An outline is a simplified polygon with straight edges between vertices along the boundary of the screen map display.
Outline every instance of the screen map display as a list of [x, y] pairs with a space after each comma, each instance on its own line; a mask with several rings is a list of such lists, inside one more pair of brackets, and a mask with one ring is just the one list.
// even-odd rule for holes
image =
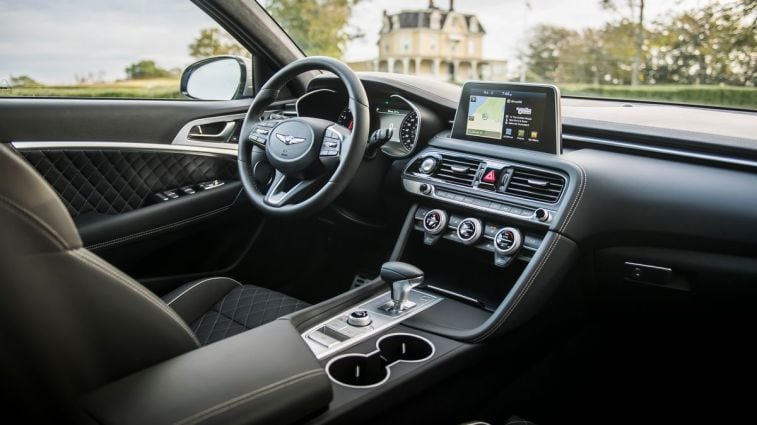
[[453, 128], [453, 137], [462, 139], [500, 144], [512, 147], [555, 153], [559, 153], [558, 135], [560, 127], [557, 106], [559, 94], [554, 86], [474, 82], [468, 82], [464, 87]]

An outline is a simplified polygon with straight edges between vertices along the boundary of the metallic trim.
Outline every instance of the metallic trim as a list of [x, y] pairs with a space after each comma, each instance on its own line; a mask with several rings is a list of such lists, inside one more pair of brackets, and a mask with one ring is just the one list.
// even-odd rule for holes
[[173, 145], [184, 145], [210, 147], [220, 148], [230, 150], [237, 150], [237, 144], [218, 142], [206, 142], [189, 139], [189, 133], [192, 128], [199, 125], [204, 125], [222, 122], [229, 122], [239, 120], [244, 120], [246, 113], [237, 114], [223, 115], [197, 119], [190, 121], [182, 127], [174, 138], [172, 142]]
[[757, 168], [757, 161], [740, 159], [731, 157], [702, 153], [693, 152], [671, 148], [650, 146], [646, 145], [623, 142], [602, 138], [565, 134], [563, 139], [618, 148], [641, 151], [669, 155], [707, 161], [731, 164], [753, 168]]
[[624, 262], [624, 265], [639, 267], [658, 270], [669, 272], [672, 272], [672, 269], [667, 267], [655, 266], [647, 264], [630, 262]]
[[457, 292], [431, 285], [425, 285], [424, 287], [431, 289], [435, 291], [440, 292], [447, 295], [464, 299], [477, 304], [482, 304], [479, 300], [463, 295]]
[[37, 141], [33, 142], [11, 142], [12, 146], [20, 151], [48, 149], [55, 150], [78, 149], [84, 150], [91, 149], [147, 151], [155, 151], [173, 153], [191, 154], [212, 156], [237, 157], [237, 149], [232, 150], [227, 148], [215, 148], [203, 146], [185, 145], [169, 144], [129, 142], [87, 141], [83, 142], [65, 141]]
[[[408, 157], [413, 154], [416, 150], [418, 146], [418, 141], [420, 133], [422, 126], [422, 118], [420, 110], [416, 106], [415, 104], [400, 95], [396, 94], [393, 94], [388, 97], [393, 98], [397, 98], [401, 100], [407, 104], [415, 113], [417, 117], [418, 122], [413, 143], [413, 149], [407, 150], [401, 142], [401, 138], [399, 143], [401, 148], [407, 152], [401, 155], [396, 155], [386, 149], [387, 145], [386, 144], [380, 148], [383, 153], [390, 157], [395, 158], [404, 158]], [[403, 118], [403, 122], [407, 117], [409, 114]], [[401, 124], [399, 130], [397, 131], [401, 131]]]
[[[560, 155], [562, 152], [562, 124], [561, 101], [561, 93], [558, 86], [547, 84], [531, 83], [509, 82], [486, 81], [474, 80], [466, 80], [462, 87], [460, 96], [464, 93], [466, 85], [470, 83], [481, 84], [479, 83], [501, 85], [508, 85], [549, 88], [555, 90], [555, 119], [556, 141], [555, 140], [557, 151], [555, 152], [546, 152], [551, 154]], [[450, 135], [454, 133], [454, 125], [457, 120], [457, 114], [460, 108], [460, 99], [458, 102], [458, 106], [455, 111], [455, 115], [452, 122], [452, 128], [450, 132]], [[477, 143], [486, 143], [484, 142], [469, 140], [470, 142]], [[524, 150], [529, 151], [529, 149], [521, 149]]]
[[[559, 207], [564, 197], [570, 181], [569, 177], [562, 171], [505, 160], [496, 159], [476, 154], [434, 150], [426, 150], [421, 158], [432, 156], [440, 160], [439, 166], [441, 166], [441, 161], [445, 155], [479, 161], [485, 163], [483, 169], [492, 168], [500, 168], [515, 167], [555, 175], [561, 177], [565, 183], [558, 199], [552, 203], [524, 197], [507, 193], [494, 192], [487, 190], [483, 190], [477, 187], [471, 186], [463, 186], [441, 179], [435, 177], [430, 174], [416, 173], [412, 173], [409, 171], [412, 165], [418, 160], [408, 161], [403, 171], [402, 176], [403, 180], [408, 177], [419, 179], [426, 179], [447, 185], [458, 190], [474, 191], [470, 193], [478, 193], [486, 197], [496, 196], [500, 198], [505, 197], [513, 198], [522, 202], [531, 202], [536, 203], [550, 207]], [[533, 209], [539, 208], [531, 206]]]
[[[377, 326], [372, 330], [346, 340], [339, 343], [332, 347], [320, 352], [312, 351], [319, 360], [355, 345], [379, 333], [400, 323], [406, 319], [411, 317], [435, 305], [445, 298], [415, 289], [414, 288], [411, 292], [418, 293], [433, 298], [431, 301], [404, 312], [400, 315], [392, 316], [379, 312], [384, 317], [388, 319], [384, 324]], [[386, 298], [391, 301], [391, 292], [387, 291], [369, 299], [361, 302], [355, 306], [345, 309], [312, 327], [301, 333], [301, 336], [310, 349], [313, 350], [313, 345], [311, 345], [307, 335], [313, 332], [318, 331], [332, 321], [348, 314], [356, 309], [365, 309], [363, 307], [382, 298]], [[374, 324], [378, 323], [374, 316]]]
[[321, 92], [325, 91], [333, 93], [338, 93], [334, 90], [330, 89], [323, 88], [325, 89], [319, 89], [307, 92], [298, 98], [295, 103], [295, 111], [298, 117], [300, 116], [299, 111], [299, 102], [303, 99], [315, 93]]
[[[424, 337], [414, 334], [401, 332], [399, 333], [393, 333], [382, 336], [376, 342], [376, 350], [366, 354], [360, 353], [349, 353], [334, 357], [326, 364], [325, 369], [327, 375], [331, 381], [339, 385], [350, 388], [361, 389], [375, 388], [387, 382], [391, 376], [391, 367], [401, 362], [410, 363], [418, 363], [426, 361], [433, 357], [436, 351], [435, 346], [431, 341]], [[415, 360], [403, 360], [401, 359], [385, 366], [387, 373], [385, 378], [378, 383], [364, 386], [360, 386], [345, 384], [335, 379], [330, 373], [330, 368], [333, 363], [340, 359], [350, 357], [364, 357], [366, 358], [380, 352], [380, 348], [379, 348], [381, 341], [392, 336], [409, 336], [420, 339], [428, 343], [431, 348], [431, 352], [426, 358]]]
[[[431, 187], [431, 191], [429, 194], [425, 194], [420, 191], [420, 185], [425, 183], [407, 179], [403, 177], [402, 182], [405, 190], [412, 194], [423, 196], [436, 200], [491, 214], [514, 219], [524, 220], [542, 225], [549, 225], [546, 223], [536, 220], [533, 214], [529, 216], [522, 215], [518, 215], [490, 208], [467, 203], [447, 198], [443, 198], [436, 195], [436, 189], [434, 185], [426, 183]], [[491, 202], [501, 202], [508, 203], [504, 201], [495, 200]]]

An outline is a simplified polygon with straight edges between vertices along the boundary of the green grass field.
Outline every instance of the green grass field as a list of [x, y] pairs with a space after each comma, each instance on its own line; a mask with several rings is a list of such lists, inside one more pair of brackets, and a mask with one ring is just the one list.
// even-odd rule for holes
[[100, 83], [72, 85], [25, 87], [6, 89], [0, 89], [0, 96], [17, 96], [72, 97], [103, 98], [182, 98], [179, 89], [179, 79], [147, 79], [145, 80], [129, 80], [106, 83]]
[[[574, 84], [564, 84], [559, 86], [564, 95], [584, 96], [631, 100], [644, 100], [730, 107], [750, 109], [757, 109], [757, 88], [753, 87], [665, 85], [661, 86], [598, 86]], [[10, 88], [0, 89], [0, 96], [29, 96], [107, 98], [181, 98], [178, 79], [151, 79], [147, 80], [131, 80], [108, 83]]]

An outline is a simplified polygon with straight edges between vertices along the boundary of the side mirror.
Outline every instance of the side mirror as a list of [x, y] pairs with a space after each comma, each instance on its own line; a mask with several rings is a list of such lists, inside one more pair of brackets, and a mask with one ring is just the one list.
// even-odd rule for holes
[[182, 95], [191, 99], [210, 100], [228, 100], [237, 99], [251, 94], [252, 90], [250, 70], [246, 62], [242, 57], [234, 56], [215, 56], [201, 60], [190, 65], [182, 72], [180, 87]]

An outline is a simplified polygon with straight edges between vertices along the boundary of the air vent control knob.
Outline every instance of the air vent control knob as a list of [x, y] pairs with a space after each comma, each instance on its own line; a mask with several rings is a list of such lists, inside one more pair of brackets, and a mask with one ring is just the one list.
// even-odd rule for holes
[[439, 163], [439, 159], [432, 156], [430, 156], [423, 159], [419, 167], [419, 171], [424, 174], [430, 174], [435, 171]]

